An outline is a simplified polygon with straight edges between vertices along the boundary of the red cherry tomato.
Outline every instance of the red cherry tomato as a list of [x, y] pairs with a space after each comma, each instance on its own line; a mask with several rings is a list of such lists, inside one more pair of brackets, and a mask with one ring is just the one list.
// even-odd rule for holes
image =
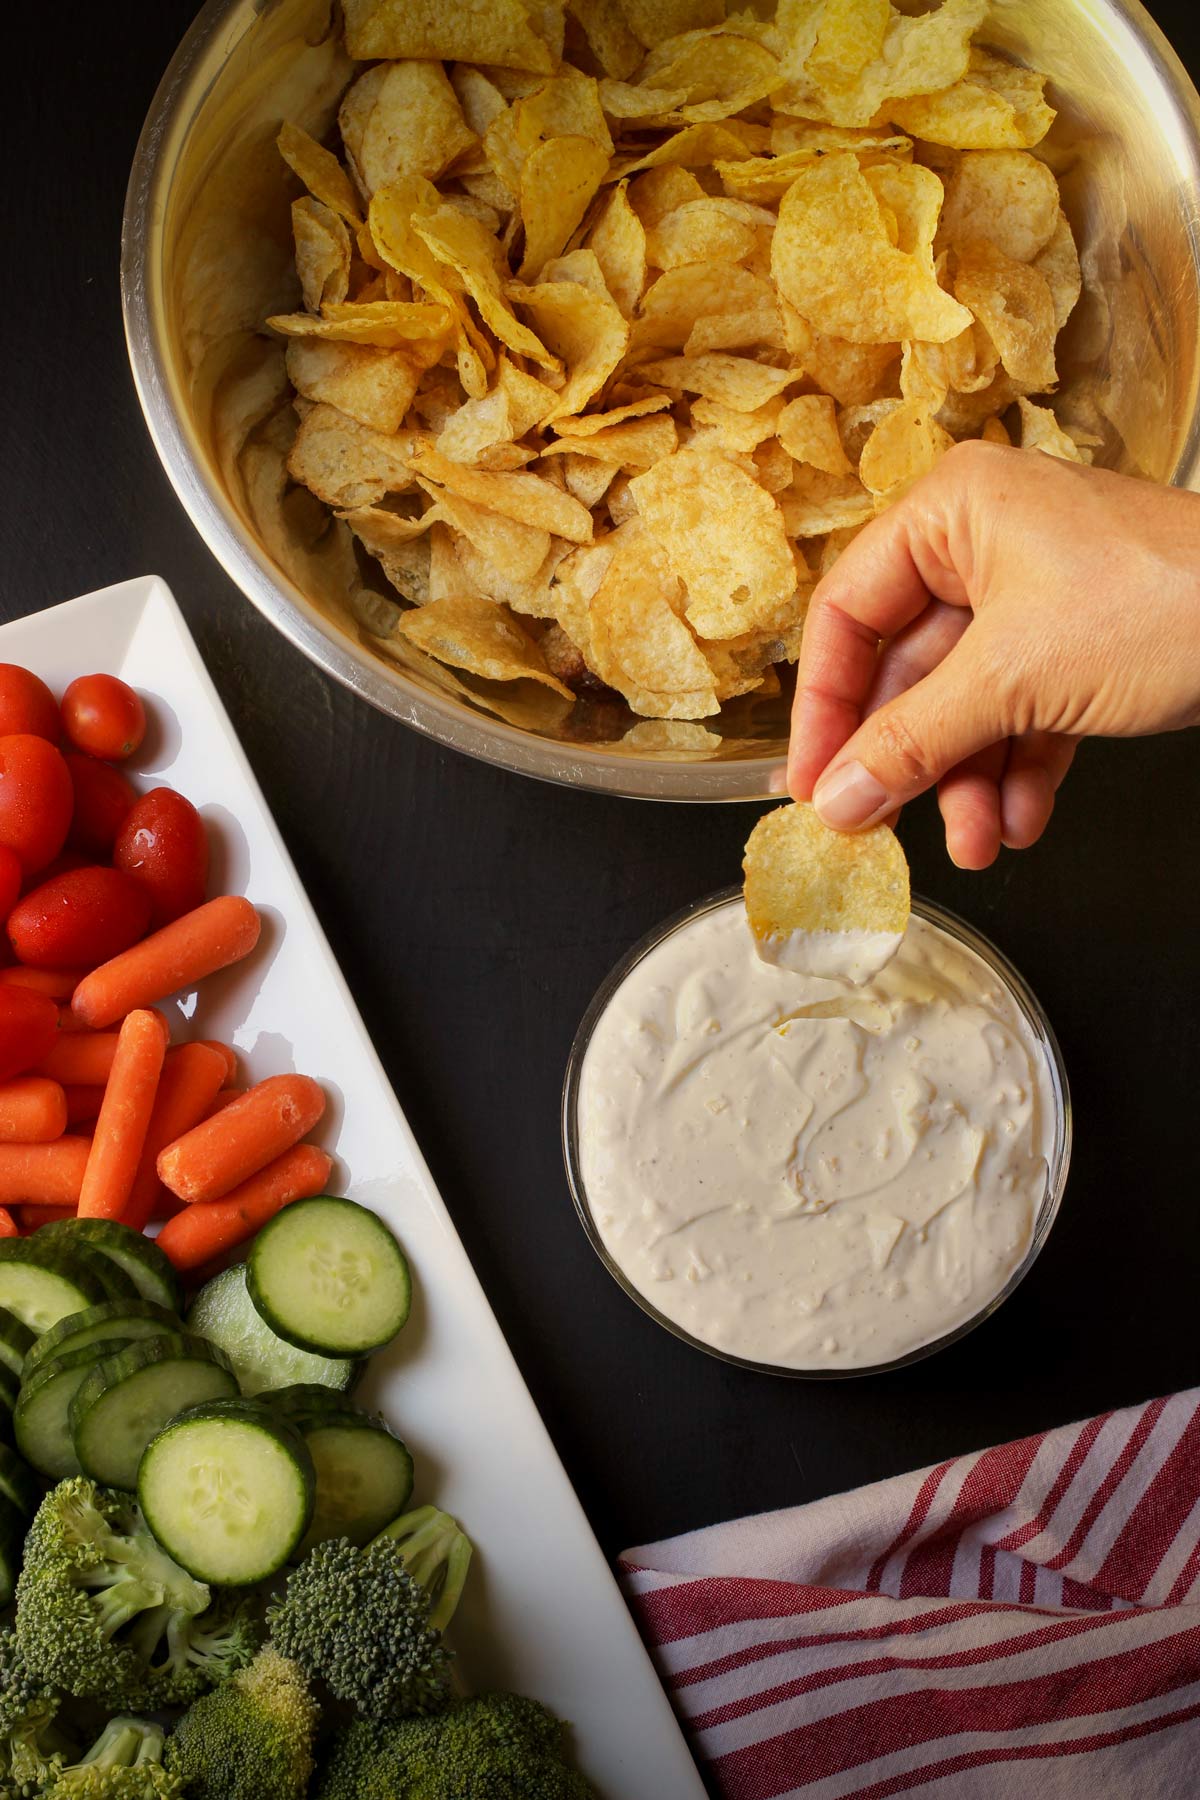
[[49, 997], [25, 988], [5, 986], [0, 988], [0, 1081], [5, 1081], [41, 1062], [54, 1044], [58, 1030], [58, 1006]]
[[20, 894], [23, 873], [20, 861], [15, 852], [6, 846], [0, 845], [0, 918], [6, 918]]
[[142, 701], [134, 690], [118, 678], [104, 673], [77, 677], [65, 691], [61, 705], [62, 725], [73, 747], [92, 757], [120, 761], [134, 753], [144, 738], [146, 720]]
[[58, 706], [50, 689], [37, 675], [19, 665], [0, 663], [0, 735], [27, 734], [38, 736], [56, 744], [62, 731]]
[[19, 961], [32, 968], [93, 968], [131, 946], [147, 933], [151, 901], [143, 888], [122, 871], [99, 866], [88, 866], [65, 872], [29, 891], [10, 912], [7, 923], [8, 938]]
[[68, 845], [96, 856], [107, 856], [111, 851], [120, 826], [138, 797], [123, 773], [108, 764], [77, 752], [68, 752], [65, 757], [74, 793], [74, 810], [67, 840]]
[[15, 851], [26, 875], [42, 868], [58, 854], [65, 840], [73, 809], [73, 793], [69, 771], [61, 753], [43, 738], [30, 734], [0, 736], [0, 843]]
[[166, 786], [151, 790], [135, 802], [122, 824], [113, 847], [113, 864], [143, 885], [152, 900], [152, 923], [156, 928], [203, 904], [208, 870], [209, 848], [205, 827], [195, 807], [184, 796]]

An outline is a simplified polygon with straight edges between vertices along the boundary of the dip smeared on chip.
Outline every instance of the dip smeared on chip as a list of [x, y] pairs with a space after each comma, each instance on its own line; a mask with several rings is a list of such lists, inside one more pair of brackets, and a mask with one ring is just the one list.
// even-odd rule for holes
[[834, 831], [823, 823], [810, 804], [794, 804], [771, 811], [758, 822], [747, 842], [744, 863], [746, 911], [758, 954], [766, 961], [805, 975], [844, 979], [860, 985], [879, 973], [897, 952], [910, 918], [909, 868], [898, 840], [888, 825], [879, 825], [854, 835]]
[[[1100, 412], [1055, 416], [1056, 339], [1081, 294], [1080, 264], [1052, 169], [1033, 152], [1054, 121], [1042, 78], [971, 41], [985, 26], [986, 0], [946, 0], [922, 12], [870, 0], [602, 0], [343, 0], [346, 51], [361, 64], [324, 145], [292, 120], [279, 132], [279, 151], [297, 180], [292, 210], [298, 310], [274, 313], [298, 415], [287, 470], [335, 514], [329, 549], [347, 568], [348, 603], [371, 643], [443, 688], [520, 721], [555, 727], [587, 689], [666, 727], [713, 717], [738, 696], [778, 694], [777, 669], [797, 658], [809, 593], [849, 540], [961, 439], [979, 435], [1086, 462], [1107, 426]], [[693, 737], [665, 738], [695, 754]]]

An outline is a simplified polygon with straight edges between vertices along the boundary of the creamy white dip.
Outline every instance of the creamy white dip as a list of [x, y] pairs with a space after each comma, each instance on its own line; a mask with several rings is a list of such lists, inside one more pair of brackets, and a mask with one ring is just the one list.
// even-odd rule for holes
[[792, 1368], [850, 1368], [882, 1364], [914, 1350], [974, 1316], [1001, 1289], [1028, 1249], [1054, 1134], [1054, 1098], [1046, 1056], [1000, 976], [938, 927], [914, 915], [897, 954], [867, 986], [803, 975], [761, 961], [738, 898], [669, 935], [633, 969], [598, 1020], [582, 1064], [578, 1102], [579, 1167], [588, 1204], [608, 1254], [659, 1312], [703, 1342], [745, 1358]]
[[757, 953], [761, 959], [793, 973], [844, 980], [859, 986], [877, 975], [895, 955], [903, 939], [903, 933], [861, 929], [809, 931], [798, 929], [789, 933], [769, 935], [755, 940]]

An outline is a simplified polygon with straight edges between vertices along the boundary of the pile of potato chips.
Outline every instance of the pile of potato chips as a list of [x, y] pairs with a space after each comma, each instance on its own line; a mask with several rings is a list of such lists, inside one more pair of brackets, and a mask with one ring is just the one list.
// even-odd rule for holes
[[779, 691], [775, 665], [796, 659], [810, 589], [857, 530], [965, 436], [1022, 444], [1085, 461], [1089, 443], [1027, 397], [1055, 389], [1055, 340], [1080, 294], [1079, 262], [1051, 168], [1030, 152], [1052, 124], [1041, 77], [972, 45], [988, 0], [943, 0], [934, 11], [900, 11], [888, 0], [779, 0], [725, 16], [725, 0], [566, 0], [344, 0], [346, 49], [365, 64], [339, 107], [340, 154], [285, 124], [278, 148], [308, 192], [291, 207], [303, 309], [268, 321], [284, 337], [299, 423], [287, 468], [342, 520], [398, 596], [375, 607], [370, 629], [485, 682], [538, 682], [569, 706], [582, 689], [610, 688], [646, 720], [701, 720], [738, 695]]

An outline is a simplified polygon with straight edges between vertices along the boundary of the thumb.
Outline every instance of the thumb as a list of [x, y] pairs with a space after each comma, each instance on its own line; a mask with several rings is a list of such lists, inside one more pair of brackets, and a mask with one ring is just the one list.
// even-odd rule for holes
[[956, 765], [1008, 735], [994, 687], [974, 653], [970, 628], [957, 647], [929, 674], [868, 717], [822, 772], [813, 790], [813, 805], [824, 822], [837, 830], [855, 830], [877, 823], [935, 784]]

